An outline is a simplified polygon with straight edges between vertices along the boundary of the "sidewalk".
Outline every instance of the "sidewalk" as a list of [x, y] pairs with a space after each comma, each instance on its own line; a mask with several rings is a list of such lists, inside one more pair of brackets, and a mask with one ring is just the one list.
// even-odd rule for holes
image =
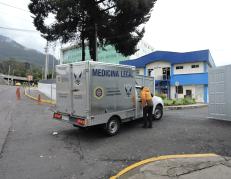
[[32, 88], [34, 87], [30, 88], [26, 88], [25, 91], [25, 95], [30, 98], [38, 102], [38, 98], [40, 94], [40, 102], [43, 103], [51, 104], [55, 104], [55, 101], [50, 99], [50, 98], [45, 95], [36, 88]]
[[172, 110], [187, 109], [191, 109], [196, 108], [207, 107], [208, 105], [209, 104], [197, 103], [199, 104], [185, 105], [171, 106], [164, 106], [164, 109], [168, 110]]
[[231, 158], [219, 156], [214, 154], [190, 154], [188, 155], [180, 155], [162, 156], [145, 160], [132, 165], [126, 168], [120, 172], [115, 176], [114, 176], [109, 179], [169, 179], [173, 178], [182, 179], [231, 179]]

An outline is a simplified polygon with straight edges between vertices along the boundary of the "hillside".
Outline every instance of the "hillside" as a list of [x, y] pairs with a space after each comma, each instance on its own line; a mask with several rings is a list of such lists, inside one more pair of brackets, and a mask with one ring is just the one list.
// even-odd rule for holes
[[[7, 37], [0, 35], [0, 61], [13, 59], [13, 60], [21, 62], [27, 62], [33, 65], [41, 67], [44, 66], [45, 62], [45, 54], [42, 53], [38, 51], [31, 49], [29, 49], [20, 44], [13, 40]], [[49, 68], [53, 67], [52, 66], [52, 60], [49, 60]], [[54, 56], [49, 56], [49, 59], [52, 59], [53, 57]], [[55, 64], [57, 64], [57, 60], [55, 58]]]

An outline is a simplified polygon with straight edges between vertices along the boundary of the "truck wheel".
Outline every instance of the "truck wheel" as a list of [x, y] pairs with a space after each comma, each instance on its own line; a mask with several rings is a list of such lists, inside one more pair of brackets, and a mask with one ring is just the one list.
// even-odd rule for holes
[[116, 117], [112, 117], [108, 122], [106, 125], [105, 132], [106, 130], [106, 133], [110, 136], [116, 135], [118, 132], [120, 128], [120, 120]]
[[154, 119], [157, 120], [161, 120], [163, 115], [163, 107], [161, 105], [157, 105], [154, 111]]

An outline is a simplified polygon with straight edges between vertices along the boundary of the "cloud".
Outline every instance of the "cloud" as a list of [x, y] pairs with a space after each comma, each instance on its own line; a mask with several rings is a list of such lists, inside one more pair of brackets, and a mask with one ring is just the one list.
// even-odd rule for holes
[[[2, 4], [0, 4], [0, 22], [1, 26], [11, 28], [23, 29], [36, 30], [33, 24], [33, 20], [29, 11], [27, 8], [27, 6], [29, 2], [29, 0], [8, 0], [7, 3], [8, 4], [19, 8], [21, 8], [19, 9], [13, 8]], [[39, 32], [28, 32], [18, 31], [12, 30], [0, 29], [0, 34], [7, 36], [13, 39], [19, 43], [29, 48], [33, 48], [41, 52], [44, 52], [44, 48], [46, 44], [46, 40], [42, 38]], [[21, 9], [23, 9], [26, 11], [20, 10]]]
[[174, 0], [176, 1], [168, 0], [162, 0], [157, 2], [155, 7], [154, 7], [150, 21], [146, 25], [146, 33], [144, 39], [152, 45], [155, 49], [162, 50], [166, 50], [183, 52], [197, 50], [206, 49], [210, 49], [211, 52], [216, 64], [219, 65], [230, 64], [230, 56], [231, 28], [231, 24], [229, 23], [231, 15], [230, 6], [231, 8], [231, 1], [227, 0], [220, 0], [219, 2], [215, 0]]

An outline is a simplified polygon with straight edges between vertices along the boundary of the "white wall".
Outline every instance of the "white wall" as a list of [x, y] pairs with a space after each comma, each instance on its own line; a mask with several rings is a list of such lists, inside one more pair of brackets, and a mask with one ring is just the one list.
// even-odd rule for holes
[[[174, 66], [174, 74], [184, 74], [199, 73], [204, 73], [204, 64], [203, 62], [200, 62], [196, 63], [192, 63], [176, 64]], [[199, 67], [200, 68], [191, 68], [191, 65], [197, 65], [198, 63]], [[183, 69], [176, 69], [176, 66], [183, 66]]]
[[144, 69], [142, 68], [136, 68], [137, 71], [139, 71], [139, 75], [144, 75]]
[[147, 65], [146, 66], [146, 73], [148, 76], [148, 69], [154, 69], [154, 73], [153, 73], [156, 80], [161, 80], [162, 78], [163, 73], [162, 72], [162, 68], [169, 67], [170, 67], [171, 70], [171, 64], [169, 62], [161, 61], [157, 61], [159, 62], [154, 62]]
[[[184, 95], [186, 95], [186, 90], [191, 90], [192, 92], [192, 98], [195, 98], [195, 86], [183, 86], [183, 94], [178, 94], [178, 98], [184, 98]], [[174, 99], [175, 99], [176, 87], [175, 86], [171, 86], [171, 98]]]
[[196, 85], [195, 98], [197, 102], [204, 102], [204, 85]]
[[[204, 102], [204, 89], [203, 85], [186, 85], [188, 86], [183, 86], [183, 94], [178, 94], [178, 98], [184, 98], [184, 95], [186, 95], [186, 90], [191, 90], [192, 92], [192, 98], [195, 98], [196, 100], [196, 102]], [[176, 88], [175, 86], [171, 86], [171, 99], [175, 99]]]
[[52, 84], [38, 83], [38, 90], [44, 94], [48, 97], [53, 100], [56, 100], [56, 84]]

